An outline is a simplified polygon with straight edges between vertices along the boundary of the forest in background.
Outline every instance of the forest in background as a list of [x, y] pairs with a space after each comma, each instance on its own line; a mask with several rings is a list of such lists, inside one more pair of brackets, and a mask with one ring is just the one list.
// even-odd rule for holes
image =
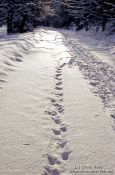
[[85, 28], [86, 31], [90, 29], [90, 27], [95, 26], [97, 31], [98, 31], [99, 27], [101, 27], [102, 31], [106, 30], [106, 27], [109, 22], [110, 26], [110, 29], [113, 33], [115, 30], [115, 1], [113, 0], [0, 0], [0, 26], [5, 25], [7, 25], [7, 32], [8, 34], [13, 33], [21, 33], [29, 31], [31, 31], [36, 27], [41, 25], [44, 26], [49, 26], [59, 28], [68, 28], [72, 23], [76, 26], [76, 30], [80, 30], [84, 28]]

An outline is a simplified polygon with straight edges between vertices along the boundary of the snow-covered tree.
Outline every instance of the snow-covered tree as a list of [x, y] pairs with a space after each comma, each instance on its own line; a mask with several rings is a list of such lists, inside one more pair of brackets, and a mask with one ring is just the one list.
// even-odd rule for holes
[[[23, 33], [21, 32], [32, 30], [33, 27], [37, 26], [38, 22], [45, 17], [50, 14], [50, 1], [48, 0], [1, 0], [0, 9], [1, 13], [0, 18], [1, 23], [2, 23], [6, 22], [7, 26], [7, 29], [8, 33], [18, 32]], [[4, 18], [4, 19], [2, 18], [3, 16]]]
[[102, 26], [102, 30], [104, 31], [107, 23], [108, 21], [115, 20], [115, 1], [113, 0], [107, 0], [101, 1], [103, 0], [97, 0], [99, 1], [98, 4], [97, 9], [98, 19], [97, 17], [98, 21], [99, 22], [100, 22]]
[[79, 0], [64, 0], [64, 4], [66, 8], [66, 10], [74, 19], [78, 29], [85, 27], [87, 31], [91, 24], [99, 25], [98, 24], [102, 25], [102, 29], [104, 30], [107, 22], [111, 19], [115, 19], [115, 1], [113, 0]]
[[102, 30], [105, 30], [107, 22], [112, 21], [114, 26], [115, 22], [115, 0], [0, 0], [0, 24], [2, 24], [7, 23], [8, 33], [19, 32], [21, 32], [31, 30], [42, 22], [43, 20], [42, 24], [47, 25], [51, 25], [57, 27], [62, 27], [70, 25], [70, 23], [74, 21], [78, 30], [84, 27], [87, 31], [92, 25], [98, 26], [102, 26]]
[[6, 0], [0, 0], [0, 25], [1, 25], [6, 23], [7, 9], [8, 5]]

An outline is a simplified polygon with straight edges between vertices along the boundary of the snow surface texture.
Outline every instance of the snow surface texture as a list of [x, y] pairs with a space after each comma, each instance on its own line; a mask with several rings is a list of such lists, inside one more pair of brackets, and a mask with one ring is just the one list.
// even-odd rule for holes
[[[87, 36], [83, 31], [80, 33], [72, 32], [71, 30], [68, 34], [68, 31], [63, 31], [67, 45], [69, 45], [74, 54], [73, 58], [70, 62], [74, 65], [77, 65], [83, 74], [85, 78], [89, 80], [91, 85], [93, 86], [92, 91], [96, 94], [100, 96], [105, 106], [110, 108], [113, 117], [113, 114], [115, 117], [115, 55], [113, 51], [111, 54], [111, 50], [115, 50], [114, 41], [114, 35], [107, 37], [111, 39], [106, 39], [105, 43], [102, 44], [102, 39], [104, 36], [99, 38], [101, 39], [98, 41], [92, 38]], [[100, 44], [100, 51], [96, 49], [95, 45], [99, 46]], [[105, 45], [109, 46], [104, 50]], [[105, 57], [106, 52], [109, 52], [106, 54], [108, 54], [106, 58]], [[93, 51], [92, 53], [92, 49], [93, 47]], [[110, 41], [113, 40], [113, 42]], [[101, 57], [98, 56], [100, 55]]]
[[[1, 34], [2, 33], [3, 36], [1, 36], [0, 41], [0, 82], [5, 82], [6, 80], [5, 75], [6, 77], [9, 73], [9, 71], [13, 71], [15, 70], [17, 66], [17, 62], [21, 62], [23, 61], [23, 57], [24, 55], [29, 53], [30, 49], [33, 48], [35, 43], [37, 42], [34, 36], [33, 37], [33, 32], [32, 34], [20, 35], [22, 34], [12, 35], [8, 35], [10, 36], [5, 35], [5, 31], [3, 27]], [[2, 86], [0, 83], [0, 88], [2, 88]]]
[[[109, 27], [104, 31], [102, 33], [102, 29], [98, 28], [100, 29], [96, 32], [96, 28], [94, 27], [88, 30], [90, 31], [81, 30], [77, 32], [75, 32], [75, 28], [74, 26], [70, 29], [73, 30], [77, 37], [73, 38], [79, 43], [79, 46], [83, 47], [92, 53], [97, 57], [99, 57], [99, 58], [113, 66], [114, 65], [115, 67], [115, 34], [114, 32], [110, 32], [111, 30], [111, 28]], [[110, 25], [111, 27], [111, 24]]]
[[[114, 174], [115, 150], [114, 151], [115, 139], [114, 129], [115, 125], [114, 120], [110, 115], [109, 109], [105, 108], [99, 97], [94, 95], [90, 90], [90, 86], [83, 77], [76, 63], [81, 63], [84, 61], [80, 61], [81, 56], [87, 59], [86, 49], [81, 51], [84, 52], [85, 56], [75, 47], [75, 51], [79, 59], [73, 57], [73, 49], [69, 49], [62, 33], [53, 29], [37, 29], [34, 33], [30, 33], [21, 35], [14, 35], [2, 38], [0, 42], [0, 56], [1, 71], [5, 73], [0, 75], [1, 80], [0, 85], [0, 151], [0, 175], [72, 175], [78, 174], [87, 175], [93, 174], [96, 175], [101, 175], [103, 171], [105, 175]], [[5, 60], [12, 64], [6, 64], [4, 60]], [[21, 61], [16, 61], [17, 57]], [[63, 35], [67, 34], [65, 30]], [[98, 171], [95, 174], [94, 171]]]

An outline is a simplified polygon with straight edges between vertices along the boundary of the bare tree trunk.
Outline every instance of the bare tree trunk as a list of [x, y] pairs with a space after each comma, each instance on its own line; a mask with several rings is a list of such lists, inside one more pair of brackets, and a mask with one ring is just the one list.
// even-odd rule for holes
[[11, 14], [9, 14], [7, 18], [7, 33], [9, 34], [13, 33], [13, 27], [12, 20], [13, 18]]
[[26, 16], [24, 14], [22, 21], [20, 23], [19, 28], [19, 32], [22, 33], [24, 32], [24, 28], [26, 20]]
[[103, 18], [102, 29], [102, 31], [104, 31], [106, 27], [107, 19], [105, 18]]
[[9, 34], [13, 33], [13, 14], [12, 7], [13, 1], [12, 0], [8, 0], [9, 10], [8, 9], [7, 22], [7, 33]]

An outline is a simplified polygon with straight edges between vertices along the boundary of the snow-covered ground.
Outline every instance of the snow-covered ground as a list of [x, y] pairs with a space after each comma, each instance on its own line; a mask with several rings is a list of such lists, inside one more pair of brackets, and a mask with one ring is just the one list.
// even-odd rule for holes
[[[86, 175], [114, 175], [115, 171], [114, 167], [115, 157], [115, 136], [114, 132], [115, 128], [114, 118], [113, 120], [114, 107], [113, 103], [115, 90], [114, 82], [114, 68], [107, 63], [101, 60], [96, 58], [78, 42], [77, 38], [74, 33], [64, 31], [58, 31], [54, 29], [43, 29], [41, 28], [32, 33], [31, 33], [1, 37], [0, 44], [0, 175]], [[108, 102], [107, 97], [111, 100], [111, 103]], [[96, 87], [91, 90], [92, 85]], [[110, 92], [106, 95], [106, 90]], [[96, 92], [98, 96], [94, 96]], [[83, 76], [87, 77], [88, 81]]]
[[[72, 64], [77, 65], [83, 74], [86, 80], [87, 79], [88, 79], [93, 91], [95, 94], [100, 96], [105, 106], [108, 106], [112, 113], [112, 115], [115, 115], [115, 53], [110, 51], [115, 50], [114, 35], [106, 37], [105, 38], [105, 42], [102, 36], [99, 40], [94, 39], [98, 36], [99, 38], [99, 33], [94, 37], [92, 33], [92, 36], [90, 32], [89, 36], [86, 32], [81, 32], [77, 33], [72, 31], [62, 31], [65, 37], [65, 41], [73, 54], [73, 60], [71, 60]], [[99, 48], [97, 51], [97, 47]], [[104, 51], [104, 47], [106, 48]], [[105, 34], [100, 34], [103, 35]]]
[[102, 32], [96, 32], [92, 30], [88, 31], [90, 32], [82, 31], [76, 33], [78, 40], [79, 44], [85, 48], [89, 51], [94, 55], [97, 57], [98, 57], [109, 64], [115, 67], [115, 33], [111, 33], [111, 35], [108, 31]]
[[8, 36], [7, 37], [5, 28], [3, 28], [1, 34], [2, 34], [0, 38], [0, 79], [2, 82], [2, 78], [4, 82], [4, 78], [1, 77], [9, 74], [9, 71], [12, 71], [16, 69], [17, 63], [18, 61], [18, 63], [23, 61], [23, 56], [29, 53], [29, 52], [34, 46], [36, 42], [37, 42], [35, 37], [34, 37], [33, 33], [28, 33], [24, 35], [23, 34], [11, 35]]
[[7, 27], [6, 26], [2, 26], [1, 28], [0, 26], [0, 39], [4, 37], [6, 37], [7, 33]]
[[[85, 48], [86, 49], [91, 53], [97, 57], [98, 57], [104, 61], [115, 67], [115, 34], [114, 32], [110, 32], [109, 28], [103, 32], [102, 33], [102, 29], [99, 29], [96, 33], [96, 29], [97, 28], [93, 27], [88, 31], [83, 30], [85, 29], [79, 31], [75, 31], [75, 27], [71, 28], [71, 32], [69, 32], [69, 36], [70, 34], [72, 39], [73, 40], [77, 41], [77, 45], [78, 45]], [[73, 33], [72, 31], [73, 29]]]

